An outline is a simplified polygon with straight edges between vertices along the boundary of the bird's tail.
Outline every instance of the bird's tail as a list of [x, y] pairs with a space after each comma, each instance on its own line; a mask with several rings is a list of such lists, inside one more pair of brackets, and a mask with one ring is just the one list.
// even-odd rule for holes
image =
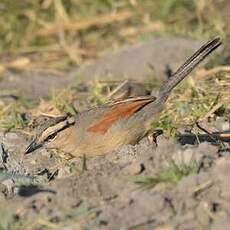
[[221, 45], [221, 40], [220, 38], [216, 38], [212, 40], [211, 40], [206, 43], [189, 58], [177, 69], [175, 73], [173, 73], [169, 80], [160, 88], [158, 99], [160, 103], [166, 101], [172, 89], [180, 83], [192, 70], [214, 50]]

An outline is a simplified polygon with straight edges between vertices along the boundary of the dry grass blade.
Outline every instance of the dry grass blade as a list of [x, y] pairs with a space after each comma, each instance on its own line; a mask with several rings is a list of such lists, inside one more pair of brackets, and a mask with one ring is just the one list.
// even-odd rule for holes
[[199, 118], [199, 122], [203, 120], [205, 120], [209, 117], [215, 112], [223, 106], [223, 103], [221, 102], [213, 106], [213, 108], [209, 111], [208, 111], [206, 115], [200, 119]]
[[57, 0], [53, 1], [56, 12], [56, 14], [59, 20], [65, 22], [69, 23], [67, 22], [69, 22], [69, 17], [65, 9], [61, 0]]
[[210, 180], [207, 181], [199, 185], [194, 189], [193, 194], [197, 194], [212, 186], [213, 184], [214, 183]]
[[0, 73], [2, 73], [8, 69], [10, 68], [17, 69], [23, 69], [27, 67], [27, 66], [31, 64], [31, 62], [29, 58], [23, 57], [21, 57], [17, 59], [9, 62], [8, 63], [4, 63], [0, 64]]
[[165, 29], [165, 24], [160, 21], [157, 21], [150, 23], [144, 26], [136, 27], [138, 26], [133, 27], [129, 27], [123, 28], [119, 31], [119, 34], [125, 37], [127, 36], [129, 37], [136, 36], [141, 33], [147, 32], [164, 31]]
[[112, 98], [113, 95], [115, 94], [126, 85], [128, 84], [128, 80], [125, 80], [125, 81], [118, 85], [115, 89], [110, 92], [107, 96], [109, 99]]
[[196, 71], [196, 73], [195, 77], [204, 78], [202, 77], [212, 76], [220, 72], [230, 72], [230, 66], [219, 66], [215, 67], [211, 69], [202, 69], [198, 71]]
[[36, 35], [41, 36], [48, 36], [52, 34], [55, 34], [59, 32], [69, 30], [73, 31], [84, 30], [90, 27], [95, 26], [100, 26], [111, 23], [117, 22], [124, 21], [131, 18], [134, 14], [130, 11], [122, 11], [124, 12], [106, 14], [88, 19], [89, 20], [85, 19], [78, 21], [70, 21], [60, 26], [59, 24], [54, 24], [50, 26], [47, 28], [40, 29], [36, 34]]

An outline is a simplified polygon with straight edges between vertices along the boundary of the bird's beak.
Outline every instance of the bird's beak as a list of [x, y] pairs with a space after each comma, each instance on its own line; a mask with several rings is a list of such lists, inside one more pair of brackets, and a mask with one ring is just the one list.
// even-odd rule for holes
[[32, 152], [38, 148], [41, 147], [41, 144], [37, 143], [36, 139], [35, 141], [34, 139], [28, 146], [25, 151], [25, 154], [28, 154]]

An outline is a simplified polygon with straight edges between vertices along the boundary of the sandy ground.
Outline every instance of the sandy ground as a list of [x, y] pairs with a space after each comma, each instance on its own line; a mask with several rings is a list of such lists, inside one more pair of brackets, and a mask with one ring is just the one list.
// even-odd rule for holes
[[[42, 185], [12, 188], [9, 179], [3, 183], [6, 187], [2, 191], [6, 193], [7, 199], [2, 196], [0, 210], [14, 213], [19, 219], [35, 223], [35, 226], [42, 226], [42, 223], [36, 222], [37, 218], [45, 218], [59, 229], [69, 226], [65, 229], [169, 229], [222, 229], [230, 228], [229, 213], [230, 200], [229, 175], [230, 161], [229, 152], [218, 151], [218, 147], [207, 143], [202, 143], [196, 146], [187, 145], [183, 146], [162, 136], [158, 138], [158, 146], [145, 139], [135, 146], [125, 146], [103, 157], [90, 158], [85, 161], [85, 169], [83, 159], [75, 159], [63, 164], [54, 156], [43, 149], [38, 150], [22, 159], [17, 157], [18, 143], [22, 144], [24, 139], [14, 133], [6, 135], [3, 139], [6, 148], [10, 153], [15, 153], [15, 157], [11, 154], [6, 164], [10, 171], [16, 169], [22, 174], [26, 172], [32, 175], [39, 175], [36, 179], [42, 181]], [[171, 161], [179, 165], [184, 164], [189, 166], [193, 160], [197, 162], [198, 171], [181, 179], [177, 184], [163, 183], [152, 189], [146, 189], [136, 182], [145, 175], [154, 175], [168, 169]], [[49, 182], [45, 182], [48, 173], [45, 169], [58, 165], [57, 177]]]

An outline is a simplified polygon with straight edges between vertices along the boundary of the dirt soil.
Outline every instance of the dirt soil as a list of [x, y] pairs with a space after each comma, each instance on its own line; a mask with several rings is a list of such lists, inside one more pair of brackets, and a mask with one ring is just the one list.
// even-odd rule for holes
[[[225, 144], [225, 147], [205, 142], [195, 145], [182, 145], [172, 138], [167, 138], [163, 135], [157, 138], [157, 145], [146, 138], [134, 146], [128, 145], [120, 148], [105, 156], [86, 159], [73, 159], [69, 161], [65, 161], [57, 156], [55, 152], [50, 152], [43, 147], [28, 155], [22, 155], [29, 142], [28, 136], [19, 131], [13, 130], [6, 133], [0, 130], [0, 141], [2, 145], [0, 149], [0, 159], [1, 167], [21, 175], [30, 175], [20, 178], [13, 176], [5, 179], [0, 185], [0, 212], [1, 216], [0, 225], [8, 229], [15, 229], [17, 223], [25, 223], [25, 229], [132, 229], [155, 229], [160, 230], [187, 229], [230, 229], [230, 185], [229, 181], [230, 165], [229, 145]], [[173, 161], [177, 165], [182, 165], [186, 168], [190, 166], [191, 162], [196, 162], [196, 171], [182, 178], [176, 183], [160, 183], [149, 189], [139, 182], [146, 176], [160, 175], [161, 172], [166, 171], [171, 167]], [[168, 59], [163, 63], [172, 63], [174, 59], [174, 54]], [[60, 86], [64, 83], [62, 78], [58, 84], [58, 77], [54, 83]], [[18, 88], [23, 87], [21, 82], [17, 80]], [[38, 96], [41, 84], [36, 90], [36, 97]], [[195, 49], [193, 41], [189, 46]], [[127, 66], [128, 72], [133, 63]], [[100, 60], [95, 63], [98, 67]], [[101, 70], [105, 67], [102, 63]], [[181, 54], [182, 60], [185, 54]], [[161, 70], [166, 67], [162, 65]]]

